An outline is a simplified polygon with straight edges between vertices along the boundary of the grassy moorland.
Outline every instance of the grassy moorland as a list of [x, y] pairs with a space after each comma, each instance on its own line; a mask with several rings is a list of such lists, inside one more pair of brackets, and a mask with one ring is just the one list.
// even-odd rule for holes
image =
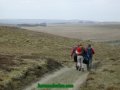
[[34, 81], [36, 80], [45, 73], [48, 72], [50, 72], [56, 68], [58, 68], [69, 64], [68, 62], [72, 63], [72, 61], [70, 58], [70, 50], [73, 45], [79, 43], [80, 41], [78, 40], [70, 39], [56, 36], [48, 34], [29, 31], [22, 29], [21, 29], [14, 27], [1, 26], [0, 29], [0, 90], [15, 90], [17, 89], [18, 90], [25, 85], [26, 85], [32, 81]]
[[0, 90], [21, 90], [21, 87], [23, 87], [31, 82], [36, 80], [44, 74], [48, 72], [50, 72], [56, 68], [58, 68], [66, 65], [68, 66], [72, 66], [72, 61], [70, 58], [70, 51], [73, 46], [79, 43], [83, 43], [83, 45], [88, 45], [86, 44], [90, 43], [94, 46], [96, 53], [93, 61], [100, 62], [99, 67], [95, 70], [93, 69], [90, 73], [85, 84], [81, 89], [86, 90], [114, 90], [119, 90], [120, 86], [119, 87], [120, 81], [120, 68], [119, 70], [120, 64], [120, 55], [119, 50], [120, 52], [120, 47], [118, 46], [111, 46], [104, 43], [95, 43], [88, 41], [81, 41], [77, 39], [71, 39], [63, 37], [61, 37], [49, 34], [38, 32], [29, 31], [27, 30], [14, 27], [0, 26]]
[[[99, 51], [97, 51], [95, 51], [99, 53], [99, 55], [97, 57], [100, 59], [96, 60], [100, 62], [100, 64], [96, 70], [94, 69], [90, 72], [86, 81], [81, 88], [83, 90], [120, 90], [120, 68], [119, 70], [120, 66], [120, 47], [115, 46], [111, 46], [105, 45], [103, 42], [103, 44], [98, 47], [101, 48], [104, 48], [100, 50], [99, 48]], [[97, 50], [98, 50], [98, 49], [97, 47]]]
[[104, 25], [100, 24], [87, 25], [83, 24], [85, 25], [79, 24], [50, 24], [49, 26], [49, 23], [47, 27], [38, 26], [32, 27], [28, 27], [22, 26], [24, 27], [20, 26], [23, 28], [28, 29], [33, 31], [37, 31], [44, 32], [57, 35], [66, 37], [80, 39], [84, 40], [99, 41], [99, 42], [106, 41], [112, 41], [116, 40], [119, 41], [120, 39], [120, 25], [118, 24], [104, 24], [106, 25], [102, 24]]
[[[94, 60], [98, 62], [100, 62], [100, 67], [96, 70], [93, 69], [93, 72], [90, 73], [86, 82], [86, 84], [80, 89], [87, 90], [120, 90], [120, 68], [119, 70], [120, 66], [120, 45], [119, 47], [120, 41], [120, 25], [118, 24], [109, 25], [94, 25], [86, 26], [88, 25], [83, 26], [79, 25], [59, 25], [51, 26], [53, 25], [46, 27], [26, 27], [24, 28], [29, 29], [35, 31], [40, 31], [50, 33], [57, 35], [73, 38], [76, 38], [84, 40], [101, 41], [104, 43], [93, 43], [93, 44], [95, 48], [96, 54]], [[85, 41], [85, 43], [90, 43], [87, 41]], [[74, 41], [76, 41], [75, 39]], [[105, 42], [106, 41], [108, 42]], [[107, 43], [109, 44], [106, 44]]]

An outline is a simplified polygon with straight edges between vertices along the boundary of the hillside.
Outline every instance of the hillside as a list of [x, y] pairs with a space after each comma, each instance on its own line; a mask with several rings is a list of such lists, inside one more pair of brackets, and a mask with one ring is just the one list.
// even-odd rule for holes
[[[94, 66], [95, 69], [94, 69], [90, 72], [86, 81], [83, 85], [80, 90], [120, 90], [120, 68], [119, 70], [120, 66], [120, 47], [116, 46], [112, 45], [114, 46], [110, 46], [106, 45], [103, 42], [103, 45], [101, 45], [96, 49], [99, 54], [100, 55], [96, 55], [96, 57], [100, 63], [98, 66]], [[101, 47], [101, 51], [100, 49]]]
[[34, 32], [21, 29], [15, 27], [11, 27], [1, 26], [0, 29], [0, 73], [0, 90], [8, 90], [13, 90], [13, 88], [18, 90], [25, 85], [30, 84], [30, 82], [37, 80], [40, 77], [45, 73], [50, 72], [54, 70], [69, 64], [68, 62], [72, 63], [72, 60], [70, 60], [70, 50], [73, 45], [79, 42], [79, 40], [74, 41], [74, 39], [72, 39], [64, 38], [53, 35], [42, 33]]
[[48, 23], [47, 27], [35, 26], [37, 27], [25, 27], [23, 26], [22, 28], [34, 31], [43, 32], [52, 34], [61, 36], [70, 38], [74, 38], [84, 40], [88, 40], [100, 42], [107, 41], [111, 41], [120, 40], [120, 25], [118, 24], [104, 24], [106, 25], [98, 24], [89, 25], [85, 24], [84, 25], [82, 24], [53, 24], [49, 25]]
[[118, 46], [111, 46], [107, 44], [103, 43], [97, 43], [89, 41], [81, 41], [78, 39], [71, 39], [54, 35], [50, 34], [45, 34], [47, 33], [29, 31], [27, 30], [14, 27], [0, 26], [0, 90], [21, 90], [24, 86], [29, 84], [34, 81], [38, 80], [43, 74], [47, 73], [64, 66], [72, 67], [74, 63], [70, 57], [70, 52], [71, 48], [79, 43], [84, 43], [82, 44], [86, 46], [89, 43], [91, 43], [95, 49], [96, 53], [94, 59], [95, 62], [99, 62], [99, 66], [95, 66], [97, 67], [97, 69], [92, 71], [89, 75], [85, 85], [80, 89], [87, 90], [98, 90], [96, 89], [102, 90], [106, 90], [104, 89], [111, 90], [117, 90], [120, 88], [119, 83], [120, 85], [120, 69], [119, 71], [120, 63], [120, 55], [119, 50], [120, 52], [120, 47]]

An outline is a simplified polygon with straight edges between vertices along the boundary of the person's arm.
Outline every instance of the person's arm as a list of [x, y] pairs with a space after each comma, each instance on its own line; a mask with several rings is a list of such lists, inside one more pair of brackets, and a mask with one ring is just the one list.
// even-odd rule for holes
[[86, 48], [83, 47], [83, 55], [87, 54], [86, 53]]
[[95, 54], [95, 52], [93, 48], [92, 49], [92, 54]]
[[74, 48], [72, 48], [71, 53], [71, 57], [72, 57], [74, 52]]
[[85, 48], [85, 53], [87, 53], [87, 48]]

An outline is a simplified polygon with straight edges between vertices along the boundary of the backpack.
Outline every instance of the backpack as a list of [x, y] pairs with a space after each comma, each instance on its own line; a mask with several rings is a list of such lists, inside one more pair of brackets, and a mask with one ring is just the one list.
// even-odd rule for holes
[[83, 48], [79, 47], [76, 49], [76, 54], [78, 55], [82, 55], [83, 53]]
[[83, 63], [85, 64], [89, 64], [89, 58], [86, 52], [83, 57], [84, 57]]
[[89, 62], [88, 58], [84, 58], [83, 63], [85, 64], [89, 64]]
[[86, 54], [85, 52], [83, 63], [85, 64], [89, 64], [89, 61], [93, 54], [93, 52], [92, 48], [87, 48], [86, 50]]
[[87, 56], [90, 57], [91, 57], [93, 53], [92, 48], [87, 48], [86, 53], [87, 51]]

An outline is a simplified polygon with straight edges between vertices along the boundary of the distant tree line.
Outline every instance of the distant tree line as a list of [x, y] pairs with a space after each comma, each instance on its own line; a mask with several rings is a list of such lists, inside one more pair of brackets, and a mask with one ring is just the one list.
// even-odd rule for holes
[[47, 25], [47, 23], [41, 23], [39, 24], [17, 24], [17, 26], [25, 26], [28, 27], [26, 26], [30, 27], [41, 26], [46, 27]]

